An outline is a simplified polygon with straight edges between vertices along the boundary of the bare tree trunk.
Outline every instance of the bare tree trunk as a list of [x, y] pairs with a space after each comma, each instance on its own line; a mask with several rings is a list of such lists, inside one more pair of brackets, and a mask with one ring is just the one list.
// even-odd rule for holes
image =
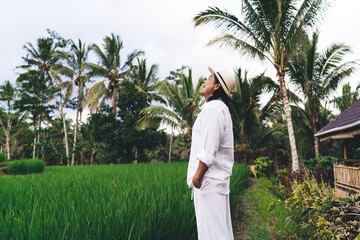
[[[69, 164], [70, 159], [69, 156], [69, 151], [68, 140], [67, 129], [65, 117], [63, 112], [62, 109], [60, 113], [63, 121], [64, 135], [64, 141], [66, 153], [67, 164]], [[62, 165], [62, 162], [61, 163]]]
[[[36, 144], [38, 143], [39, 139], [39, 132], [36, 134], [35, 134], [33, 146], [33, 159], [37, 158], [36, 157]], [[39, 131], [41, 121], [40, 117], [39, 119], [38, 128], [36, 128], [36, 123], [33, 125], [35, 125], [34, 128], [35, 126], [35, 131], [37, 130]]]
[[94, 165], [95, 161], [95, 159], [96, 151], [94, 150], [92, 150], [91, 159], [91, 165]]
[[6, 134], [6, 151], [7, 159], [10, 159], [10, 138], [9, 134]]
[[2, 120], [0, 118], [0, 123], [3, 129], [5, 136], [5, 146], [7, 159], [10, 159], [10, 143], [9, 145], [10, 140], [11, 124], [10, 120], [10, 116], [8, 114], [8, 118], [7, 127], [6, 129], [5, 126]]
[[10, 141], [12, 125], [12, 115], [10, 111], [10, 103], [8, 103], [8, 115], [7, 128], [7, 132], [5, 132], [6, 138], [6, 143], [7, 155], [7, 159], [11, 159], [10, 154]]
[[284, 79], [285, 74], [282, 70], [281, 72], [280, 66], [278, 66], [278, 73], [280, 88], [281, 94], [282, 92], [282, 97], [283, 101], [285, 114], [287, 123], [288, 132], [290, 144], [291, 153], [292, 161], [292, 171], [295, 172], [299, 170], [300, 168], [297, 151], [295, 138], [292, 121], [291, 113], [291, 109], [289, 103], [286, 86], [285, 85], [285, 77]]
[[[63, 122], [64, 136], [64, 142], [66, 153], [67, 166], [69, 163], [69, 149], [68, 142], [67, 129], [65, 117], [63, 112], [62, 99], [62, 95], [60, 90], [59, 103], [60, 101], [60, 114]], [[62, 159], [60, 163], [61, 165], [62, 163]]]
[[113, 106], [112, 113], [115, 114], [116, 112], [116, 108], [117, 94], [117, 89], [118, 88], [114, 87], [112, 99], [112, 108]]
[[313, 129], [314, 139], [315, 155], [316, 156], [320, 155], [319, 150], [319, 144], [318, 137], [315, 136], [315, 135], [317, 132], [317, 130], [315, 122], [313, 122]]
[[33, 145], [33, 159], [35, 159], [36, 155], [36, 140], [37, 136], [35, 134]]
[[172, 148], [173, 132], [172, 130], [172, 132], [169, 146], [169, 157], [168, 161], [171, 162], [171, 158]]
[[73, 149], [72, 156], [71, 165], [74, 165], [75, 161], [75, 151], [77, 139], [77, 133], [79, 117], [80, 99], [79, 101], [80, 97], [80, 88], [79, 86], [78, 95], [77, 109], [76, 114], [76, 120], [74, 134]]

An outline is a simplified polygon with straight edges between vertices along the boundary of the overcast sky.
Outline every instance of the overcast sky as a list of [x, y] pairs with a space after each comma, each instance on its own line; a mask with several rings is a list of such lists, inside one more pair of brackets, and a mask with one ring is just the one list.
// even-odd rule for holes
[[[88, 44], [94, 43], [101, 44], [104, 37], [112, 33], [119, 34], [124, 42], [124, 47], [122, 51], [125, 56], [134, 49], [144, 50], [149, 64], [155, 63], [160, 65], [159, 78], [165, 78], [170, 71], [185, 65], [192, 67], [195, 79], [201, 76], [209, 76], [207, 67], [211, 66], [215, 69], [231, 69], [237, 67], [242, 67], [249, 70], [249, 75], [253, 76], [267, 69], [267, 75], [275, 79], [275, 73], [271, 66], [260, 64], [246, 58], [242, 58], [229, 50], [220, 50], [213, 47], [205, 47], [206, 43], [218, 34], [212, 27], [199, 27], [194, 29], [192, 19], [196, 14], [210, 6], [215, 6], [226, 9], [239, 17], [241, 16], [241, 0], [136, 0], [97, 0], [11, 0], [2, 1], [0, 11], [0, 84], [7, 80], [14, 82], [17, 77], [15, 67], [24, 64], [21, 57], [26, 55], [23, 45], [27, 42], [35, 43], [40, 36], [47, 36], [46, 29], [54, 30], [64, 37], [76, 40], [80, 38]], [[325, 18], [320, 26], [320, 50], [332, 43], [342, 42], [351, 46], [354, 53], [347, 60], [360, 59], [360, 20], [358, 11], [360, 7], [360, 0], [339, 0], [333, 3]], [[360, 71], [347, 80], [354, 87], [360, 83]]]

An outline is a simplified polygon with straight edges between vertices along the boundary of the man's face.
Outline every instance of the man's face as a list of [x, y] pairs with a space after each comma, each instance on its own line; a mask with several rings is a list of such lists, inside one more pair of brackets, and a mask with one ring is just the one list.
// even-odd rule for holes
[[214, 74], [212, 74], [207, 78], [209, 79], [204, 80], [203, 84], [200, 90], [200, 94], [202, 94], [206, 100], [211, 96], [212, 96], [213, 92], [217, 89], [218, 89], [220, 84], [215, 84], [215, 78]]

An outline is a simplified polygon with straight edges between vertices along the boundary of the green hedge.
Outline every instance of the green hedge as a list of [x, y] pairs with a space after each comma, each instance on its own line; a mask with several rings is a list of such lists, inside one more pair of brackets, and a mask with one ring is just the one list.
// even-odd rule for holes
[[6, 159], [5, 154], [4, 152], [0, 152], [0, 163], [5, 162]]
[[43, 160], [37, 159], [25, 159], [21, 160], [16, 160], [10, 163], [10, 164], [8, 167], [8, 174], [14, 174], [12, 175], [21, 174], [40, 173], [44, 171], [45, 165]]

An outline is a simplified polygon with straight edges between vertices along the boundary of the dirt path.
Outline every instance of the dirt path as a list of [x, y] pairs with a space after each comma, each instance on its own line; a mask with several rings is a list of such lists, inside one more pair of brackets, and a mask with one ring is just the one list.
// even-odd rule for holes
[[256, 207], [251, 199], [251, 191], [258, 187], [258, 179], [249, 178], [249, 186], [239, 195], [237, 203], [237, 210], [235, 218], [234, 227], [234, 240], [259, 240], [276, 239], [272, 236], [274, 236], [272, 226], [269, 226], [269, 221], [264, 223], [264, 220], [260, 218], [257, 212]]

